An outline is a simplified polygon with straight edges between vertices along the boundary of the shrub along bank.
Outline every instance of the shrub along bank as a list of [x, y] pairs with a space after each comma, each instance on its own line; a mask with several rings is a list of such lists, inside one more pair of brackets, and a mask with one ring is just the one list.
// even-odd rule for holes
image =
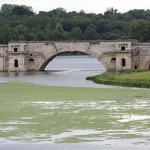
[[113, 85], [124, 86], [135, 87], [150, 88], [150, 72], [148, 71], [121, 71], [119, 72], [107, 72], [101, 75], [97, 75], [92, 77], [87, 77], [87, 80], [91, 80], [95, 82], [95, 83], [104, 84]]

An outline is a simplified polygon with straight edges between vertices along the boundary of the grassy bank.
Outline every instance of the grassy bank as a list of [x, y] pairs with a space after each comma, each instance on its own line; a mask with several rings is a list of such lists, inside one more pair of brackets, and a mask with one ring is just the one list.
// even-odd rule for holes
[[132, 89], [128, 88], [124, 89], [110, 89], [88, 88], [66, 87], [54, 87], [39, 85], [28, 83], [20, 83], [12, 83], [0, 84], [0, 143], [3, 142], [15, 141], [20, 142], [39, 142], [70, 143], [87, 142], [98, 141], [102, 143], [108, 139], [108, 144], [112, 144], [114, 139], [124, 139], [128, 140], [137, 139], [138, 144], [138, 138], [142, 138], [145, 144], [150, 137], [146, 132], [150, 131], [149, 125], [150, 113], [149, 108], [150, 100], [149, 102], [150, 94], [149, 90], [141, 89]]
[[87, 77], [87, 80], [91, 80], [95, 82], [95, 83], [111, 85], [123, 86], [136, 87], [146, 88], [150, 88], [150, 72], [148, 71], [121, 71], [123, 72], [119, 72], [113, 73], [115, 72], [104, 73], [104, 74], [91, 77]]

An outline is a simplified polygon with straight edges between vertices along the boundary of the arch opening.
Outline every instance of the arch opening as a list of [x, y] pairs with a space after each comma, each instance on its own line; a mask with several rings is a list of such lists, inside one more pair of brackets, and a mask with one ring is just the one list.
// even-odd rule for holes
[[110, 70], [113, 71], [116, 69], [116, 57], [112, 57], [114, 58], [111, 58], [110, 63]]
[[[68, 51], [62, 52], [52, 56], [50, 58], [46, 60], [40, 68], [40, 69], [39, 69], [40, 71], [44, 71], [44, 70], [53, 70], [53, 69], [50, 69], [47, 66], [50, 66], [48, 65], [50, 63], [51, 65], [52, 63], [50, 63], [54, 58], [58, 57], [57, 61], [60, 57], [65, 57], [63, 58], [63, 62], [60, 62], [60, 64], [67, 61], [70, 59], [70, 61], [73, 61], [74, 60], [76, 63], [80, 63], [78, 62], [79, 61], [77, 57], [83, 57], [83, 61], [80, 61], [82, 65], [83, 63], [85, 64], [86, 63], [86, 58], [84, 58], [84, 57], [91, 57], [92, 58], [92, 57], [97, 60], [96, 61], [98, 61], [99, 64], [102, 67], [102, 69], [100, 69], [100, 70], [105, 70], [106, 71], [106, 69], [105, 66], [102, 64], [102, 62], [100, 62], [99, 57], [98, 55], [95, 56], [95, 55], [92, 54], [87, 54], [88, 53], [80, 52], [80, 51], [74, 51], [72, 52], [72, 51], [69, 51], [69, 54]], [[69, 63], [71, 64], [72, 62], [68, 62], [68, 64], [66, 64], [67, 67]], [[74, 59], [76, 57], [77, 59], [76, 60]], [[79, 67], [80, 67], [80, 64], [79, 64]], [[64, 68], [64, 66], [61, 67]], [[97, 58], [96, 56], [98, 56]], [[86, 67], [88, 67], [87, 65]], [[72, 70], [73, 68], [71, 68]], [[85, 60], [85, 63], [84, 60]], [[78, 55], [78, 54], [80, 54]], [[66, 59], [66, 58], [68, 58]], [[69, 59], [67, 60], [67, 59]], [[73, 63], [75, 63], [73, 62]], [[77, 69], [79, 69], [77, 68]], [[70, 59], [71, 58], [71, 59]], [[73, 58], [73, 59], [72, 58]], [[72, 59], [72, 60], [71, 59]], [[81, 59], [80, 59], [81, 60]], [[65, 65], [65, 64], [64, 65]], [[102, 65], [101, 65], [102, 64]], [[90, 67], [90, 66], [89, 66]], [[93, 67], [94, 68], [94, 67]], [[54, 69], [55, 70], [55, 69]], [[98, 70], [99, 70], [99, 69]]]
[[15, 47], [14, 50], [14, 52], [17, 52], [18, 50], [19, 49]]
[[111, 58], [111, 61], [116, 61], [116, 58]]
[[150, 62], [148, 65], [148, 69], [150, 69]]
[[31, 62], [34, 62], [34, 59], [30, 59], [27, 61]]
[[124, 51], [125, 51], [126, 47], [125, 49], [125, 46], [121, 46], [121, 50]]
[[136, 66], [135, 64], [134, 69], [137, 69], [137, 65]]
[[14, 61], [14, 67], [17, 68], [18, 68], [18, 60], [16, 58]]
[[126, 60], [123, 58], [122, 57], [121, 63], [122, 67], [126, 66]]

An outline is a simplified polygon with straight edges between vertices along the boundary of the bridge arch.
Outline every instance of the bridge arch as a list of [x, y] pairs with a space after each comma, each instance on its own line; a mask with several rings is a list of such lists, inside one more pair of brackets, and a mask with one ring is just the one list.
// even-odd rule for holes
[[[46, 62], [45, 60], [39, 69], [39, 71], [41, 71], [45, 70], [46, 66], [56, 57], [66, 52], [81, 52], [85, 54], [86, 55], [88, 55], [94, 57], [100, 62], [104, 65], [101, 61], [100, 61], [99, 57], [100, 58], [99, 54], [92, 52], [94, 53], [89, 53], [82, 51], [67, 51], [69, 50], [65, 51], [67, 50], [59, 52], [56, 54], [48, 57], [50, 58], [46, 59]], [[105, 67], [106, 66], [104, 66], [104, 67]]]
[[[40, 50], [42, 56], [39, 64], [39, 60], [37, 65], [38, 66], [37, 70], [43, 71], [46, 67], [50, 61], [51, 61], [57, 56], [64, 52], [82, 52], [96, 58], [98, 61], [102, 63], [106, 70], [115, 70], [117, 62], [117, 60], [113, 61], [110, 60], [115, 57], [116, 59], [116, 54], [114, 50], [118, 49], [115, 42], [105, 43], [107, 42], [91, 41], [86, 41], [68, 42], [70, 41], [65, 42], [61, 41], [63, 42], [52, 42], [42, 43], [38, 45], [34, 45], [34, 47], [39, 48], [43, 48], [36, 50], [39, 52]], [[120, 49], [117, 51], [121, 51]]]
[[[35, 41], [30, 41], [32, 42], [27, 42], [17, 43], [15, 42], [9, 43], [9, 57], [12, 56], [17, 56], [17, 58], [21, 58], [23, 60], [20, 62], [24, 64], [20, 65], [20, 66], [23, 70], [32, 71], [43, 71], [46, 67], [50, 61], [51, 61], [57, 56], [64, 52], [82, 52], [96, 58], [96, 59], [102, 63], [106, 70], [118, 70], [122, 69], [121, 63], [120, 62], [120, 58], [125, 58], [127, 61], [127, 65], [122, 68], [126, 69], [130, 69], [132, 67], [131, 64], [131, 53], [132, 55], [131, 46], [131, 42], [126, 42], [108, 41], [110, 42], [102, 41]], [[18, 48], [18, 52], [16, 54], [14, 51], [14, 47]], [[11, 60], [9, 60], [9, 61], [11, 65]]]

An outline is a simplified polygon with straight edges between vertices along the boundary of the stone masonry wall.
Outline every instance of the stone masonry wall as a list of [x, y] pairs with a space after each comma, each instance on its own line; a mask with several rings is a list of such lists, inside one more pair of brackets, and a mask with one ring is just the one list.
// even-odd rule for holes
[[[23, 71], [44, 70], [44, 69], [48, 63], [52, 60], [58, 55], [64, 52], [69, 51], [73, 52], [74, 51], [78, 51], [83, 52], [92, 56], [98, 59], [104, 66], [107, 70], [116, 70], [129, 69], [133, 69], [137, 67], [137, 69], [145, 69], [149, 68], [150, 62], [150, 43], [140, 43], [129, 41], [73, 41], [39, 41], [33, 42], [35, 41], [28, 42], [24, 41], [22, 42], [9, 42], [8, 45], [0, 45], [0, 71]], [[123, 60], [124, 62], [125, 60], [124, 65], [123, 64]]]

